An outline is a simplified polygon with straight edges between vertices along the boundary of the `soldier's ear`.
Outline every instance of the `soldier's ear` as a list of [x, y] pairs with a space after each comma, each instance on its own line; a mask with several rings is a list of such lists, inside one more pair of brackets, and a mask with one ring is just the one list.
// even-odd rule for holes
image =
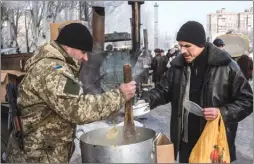
[[61, 45], [65, 51], [69, 54], [71, 50], [71, 47], [65, 45]]
[[87, 61], [89, 60], [88, 55], [89, 54], [85, 53], [83, 58], [86, 62]]

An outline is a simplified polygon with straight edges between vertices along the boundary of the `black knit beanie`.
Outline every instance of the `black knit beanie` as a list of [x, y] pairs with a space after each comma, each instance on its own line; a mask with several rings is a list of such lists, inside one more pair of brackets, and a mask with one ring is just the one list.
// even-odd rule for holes
[[82, 24], [78, 23], [71, 23], [63, 27], [58, 36], [56, 40], [56, 42], [60, 43], [61, 44], [87, 52], [91, 52], [93, 47], [93, 38], [90, 32], [87, 28], [87, 27]]
[[176, 40], [179, 41], [185, 41], [196, 45], [200, 47], [204, 47], [206, 42], [206, 36], [205, 31], [203, 25], [198, 22], [194, 21], [189, 21], [182, 25], [177, 34], [177, 36]]

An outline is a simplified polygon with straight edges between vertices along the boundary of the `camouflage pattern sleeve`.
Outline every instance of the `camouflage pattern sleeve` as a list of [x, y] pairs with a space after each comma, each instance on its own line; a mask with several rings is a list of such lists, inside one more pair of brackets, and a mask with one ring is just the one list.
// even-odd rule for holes
[[123, 106], [125, 102], [125, 98], [119, 89], [112, 90], [99, 95], [86, 95], [82, 93], [82, 88], [79, 84], [75, 82], [75, 79], [67, 77], [65, 74], [72, 76], [69, 71], [64, 70], [58, 71], [52, 71], [47, 75], [45, 79], [42, 79], [44, 84], [45, 84], [42, 90], [40, 90], [44, 96], [45, 101], [50, 107], [52, 109], [62, 117], [70, 122], [78, 124], [82, 124], [91, 122], [103, 119], [113, 113], [119, 111], [122, 106]]

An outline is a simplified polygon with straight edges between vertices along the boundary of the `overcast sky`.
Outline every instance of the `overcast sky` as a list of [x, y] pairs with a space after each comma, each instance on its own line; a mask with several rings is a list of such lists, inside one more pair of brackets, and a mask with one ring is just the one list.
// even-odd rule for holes
[[[244, 10], [249, 8], [253, 6], [253, 1], [157, 1], [159, 5], [158, 16], [159, 14], [159, 29], [166, 32], [173, 33], [179, 29], [182, 24], [189, 20], [195, 20], [203, 24], [206, 29], [206, 18], [207, 14], [211, 13], [215, 13], [218, 9], [224, 8], [229, 12], [243, 12]], [[145, 3], [149, 3], [149, 5], [153, 6], [155, 2], [155, 1], [149, 1], [151, 2], [146, 1]]]

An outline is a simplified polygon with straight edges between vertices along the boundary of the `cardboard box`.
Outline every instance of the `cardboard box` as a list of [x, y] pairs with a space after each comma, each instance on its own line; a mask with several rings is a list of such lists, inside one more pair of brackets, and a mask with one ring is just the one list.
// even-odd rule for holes
[[163, 134], [158, 138], [158, 139], [156, 143], [156, 155], [157, 163], [173, 163], [175, 162], [174, 155], [174, 146], [172, 142]]
[[56, 39], [58, 35], [60, 30], [66, 25], [72, 23], [82, 23], [78, 20], [71, 20], [73, 21], [68, 21], [56, 23], [51, 23], [50, 26], [50, 36], [51, 36], [50, 40], [53, 41], [51, 40], [56, 40]]
[[13, 70], [1, 70], [1, 103], [5, 103], [6, 101], [5, 102], [6, 89], [6, 85], [9, 83], [17, 83], [19, 78], [27, 73], [19, 71]]

